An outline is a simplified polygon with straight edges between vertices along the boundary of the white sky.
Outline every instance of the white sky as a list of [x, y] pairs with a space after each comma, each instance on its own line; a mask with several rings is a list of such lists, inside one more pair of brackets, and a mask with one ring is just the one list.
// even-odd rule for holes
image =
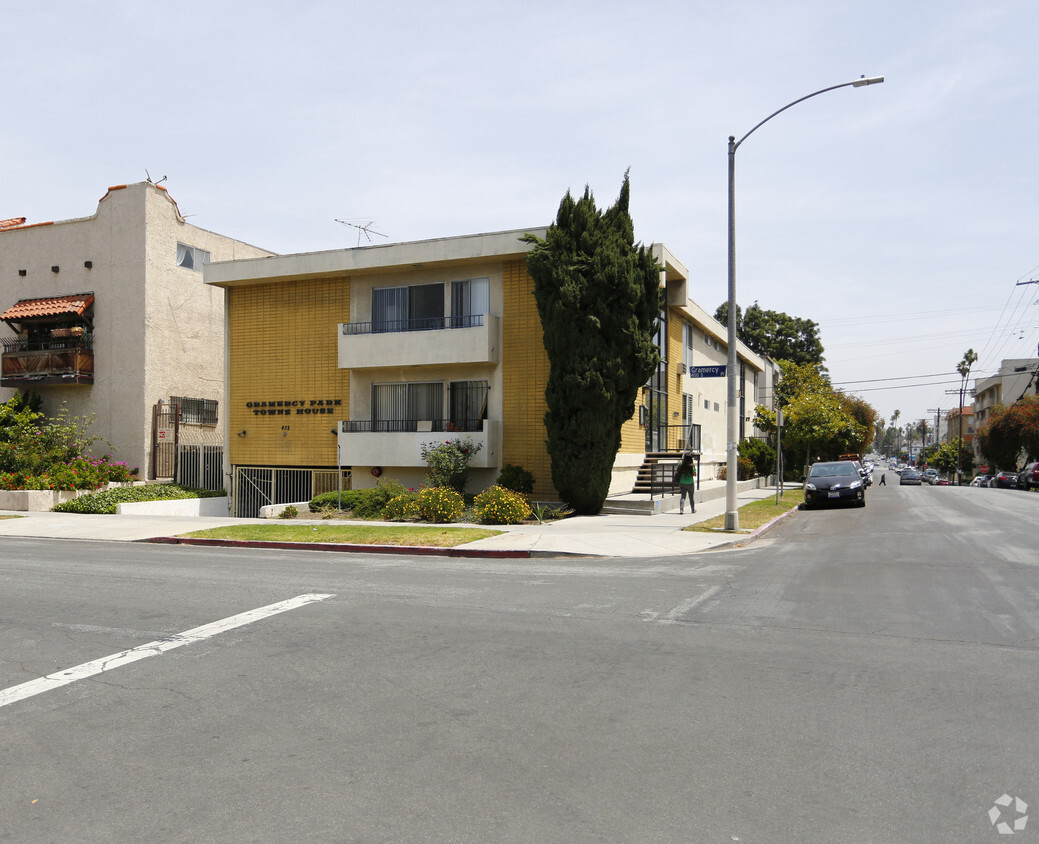
[[1039, 4], [1031, 0], [916, 0], [747, 2], [564, 0], [513, 2], [198, 2], [54, 1], [0, 5], [6, 82], [0, 144], [0, 217], [25, 216], [32, 222], [90, 216], [109, 185], [160, 178], [193, 224], [285, 254], [356, 246], [359, 232], [334, 221], [368, 222], [394, 242], [548, 225], [564, 192], [590, 185], [601, 207], [614, 201], [628, 166], [637, 239], [664, 243], [690, 268], [692, 297], [711, 312], [726, 298], [726, 145], [782, 106], [808, 93], [863, 76], [885, 75], [884, 85], [836, 90], [801, 103], [760, 128], [736, 155], [738, 300], [818, 321], [833, 382], [867, 399], [886, 418], [900, 408], [900, 425], [958, 404], [955, 366], [969, 346], [981, 354], [975, 372], [989, 374], [1002, 358], [1035, 357], [1039, 331], [1039, 285], [1015, 285], [1039, 277], [1037, 148]]

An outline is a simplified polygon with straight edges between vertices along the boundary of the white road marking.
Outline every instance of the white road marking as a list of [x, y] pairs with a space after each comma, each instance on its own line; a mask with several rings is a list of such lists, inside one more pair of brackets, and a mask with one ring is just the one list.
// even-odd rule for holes
[[189, 644], [196, 643], [233, 629], [312, 603], [327, 600], [336, 596], [330, 594], [306, 594], [280, 602], [251, 610], [177, 634], [70, 668], [15, 686], [0, 690], [0, 707], [4, 706], [119, 667]]
[[688, 599], [672, 609], [666, 614], [664, 623], [674, 623], [686, 613], [698, 605], [713, 597], [721, 588], [720, 584], [707, 589], [697, 597]]

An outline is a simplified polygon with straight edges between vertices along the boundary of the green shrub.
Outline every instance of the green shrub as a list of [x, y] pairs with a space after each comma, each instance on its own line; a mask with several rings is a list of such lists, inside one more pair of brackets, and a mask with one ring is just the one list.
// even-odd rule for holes
[[227, 494], [224, 490], [216, 491], [202, 490], [182, 487], [172, 484], [148, 484], [150, 485], [119, 487], [82, 495], [73, 500], [56, 505], [52, 511], [61, 512], [96, 514], [115, 514], [117, 504], [144, 501], [186, 499], [223, 496]]
[[[328, 508], [338, 508], [340, 503], [340, 494], [338, 490], [332, 492], [322, 493], [313, 497], [309, 502], [309, 506], [311, 510], [322, 510]], [[343, 490], [341, 494], [342, 510], [352, 510], [358, 501], [361, 500], [364, 490]]]
[[477, 495], [475, 502], [475, 513], [478, 521], [483, 524], [516, 524], [531, 516], [532, 510], [524, 496], [515, 491], [495, 485]]
[[438, 523], [456, 522], [461, 516], [464, 509], [464, 499], [460, 493], [449, 487], [424, 488], [417, 496], [417, 506], [420, 517], [427, 522]]
[[288, 505], [279, 513], [279, 518], [284, 519], [295, 519], [299, 514], [298, 508], [293, 505]]
[[469, 462], [482, 448], [483, 443], [475, 443], [469, 435], [463, 439], [446, 441], [442, 443], [423, 443], [420, 451], [422, 459], [428, 464], [427, 480], [430, 487], [450, 487], [463, 494], [470, 470]]
[[534, 487], [534, 476], [519, 465], [505, 464], [502, 469], [496, 481], [497, 486], [528, 495], [533, 493]]
[[[752, 464], [754, 474], [761, 476], [766, 476], [775, 472], [776, 458], [776, 451], [762, 439], [752, 438], [743, 440], [739, 443], [738, 450], [739, 457], [748, 459]], [[740, 474], [742, 479], [743, 473], [741, 469]]]
[[357, 502], [352, 508], [352, 514], [360, 519], [374, 519], [379, 518], [389, 501], [405, 492], [403, 485], [396, 481], [380, 479], [376, 487], [357, 491], [361, 494]]
[[414, 518], [420, 514], [415, 494], [409, 491], [395, 497], [390, 500], [383, 509], [381, 514], [384, 519], [391, 521], [403, 521]]

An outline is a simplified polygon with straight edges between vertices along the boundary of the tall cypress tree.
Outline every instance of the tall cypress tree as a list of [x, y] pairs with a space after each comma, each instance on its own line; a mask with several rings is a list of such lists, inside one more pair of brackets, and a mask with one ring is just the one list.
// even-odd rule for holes
[[660, 268], [646, 247], [634, 244], [634, 228], [629, 212], [629, 178], [626, 172], [618, 201], [604, 212], [599, 211], [588, 186], [578, 201], [567, 192], [560, 204], [555, 223], [548, 230], [544, 240], [530, 234], [524, 238], [535, 246], [527, 258], [550, 367], [545, 395], [548, 408], [544, 418], [553, 483], [563, 500], [579, 514], [598, 514], [608, 494], [612, 467], [620, 446], [622, 425], [632, 417], [638, 392], [658, 366], [660, 356], [652, 340], [661, 309]]

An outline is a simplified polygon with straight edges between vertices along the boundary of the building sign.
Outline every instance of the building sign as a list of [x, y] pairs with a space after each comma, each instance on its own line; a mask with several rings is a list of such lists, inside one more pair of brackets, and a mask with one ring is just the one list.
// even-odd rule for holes
[[701, 366], [690, 366], [688, 372], [689, 376], [695, 378], [725, 377], [726, 373], [726, 365], [705, 365]]
[[256, 416], [316, 415], [333, 414], [342, 406], [342, 399], [308, 400], [254, 401], [246, 402], [246, 408]]

